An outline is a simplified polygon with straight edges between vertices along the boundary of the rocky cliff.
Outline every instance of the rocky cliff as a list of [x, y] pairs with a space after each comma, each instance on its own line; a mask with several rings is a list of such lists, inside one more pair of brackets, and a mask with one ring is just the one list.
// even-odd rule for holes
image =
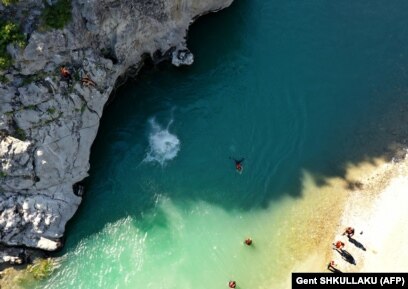
[[[39, 18], [45, 5], [51, 7], [57, 1], [21, 0], [7, 6], [0, 3], [1, 19], [17, 19], [27, 38], [27, 44], [23, 49], [12, 43], [8, 45], [7, 49], [13, 60], [12, 66], [0, 72], [0, 205], [0, 243], [9, 246], [24, 246], [52, 251], [62, 246], [60, 240], [64, 233], [66, 223], [75, 213], [81, 201], [81, 187], [76, 184], [85, 178], [89, 169], [90, 148], [95, 138], [104, 106], [118, 78], [126, 74], [129, 69], [137, 70], [141, 65], [145, 54], [157, 60], [168, 57], [174, 65], [191, 64], [194, 58], [186, 47], [185, 38], [189, 26], [196, 17], [229, 6], [233, 0], [71, 0], [72, 20], [61, 29], [45, 29], [41, 27]], [[67, 69], [61, 72], [61, 66]]]

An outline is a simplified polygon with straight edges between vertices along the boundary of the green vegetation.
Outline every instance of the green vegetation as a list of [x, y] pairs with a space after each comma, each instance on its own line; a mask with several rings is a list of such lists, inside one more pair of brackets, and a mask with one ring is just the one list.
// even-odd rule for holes
[[40, 71], [35, 74], [26, 76], [25, 76], [22, 81], [22, 84], [25, 85], [42, 80], [46, 78], [48, 74], [44, 71]]
[[6, 52], [3, 54], [2, 52], [4, 51], [0, 51], [0, 70], [4, 70], [10, 67], [12, 63], [12, 60], [10, 55]]
[[56, 108], [52, 107], [51, 107], [47, 109], [47, 113], [51, 115], [52, 115], [56, 112]]
[[47, 113], [49, 114], [50, 118], [48, 119], [44, 119], [39, 122], [34, 126], [32, 127], [35, 128], [42, 127], [54, 122], [59, 119], [63, 116], [63, 113], [61, 111], [59, 112], [54, 108], [52, 107], [47, 109]]
[[9, 83], [9, 79], [4, 75], [0, 75], [0, 83], [7, 84]]
[[27, 137], [25, 132], [24, 130], [20, 128], [16, 128], [15, 133], [15, 137], [23, 141], [25, 141]]
[[3, 275], [3, 279], [5, 285], [10, 284], [14, 287], [4, 287], [7, 288], [13, 288], [17, 289], [30, 288], [38, 287], [38, 281], [48, 277], [52, 274], [56, 266], [56, 262], [49, 258], [47, 259], [36, 259], [32, 264], [27, 266], [23, 269], [13, 269], [5, 270]]
[[80, 113], [83, 113], [87, 107], [87, 104], [84, 102], [81, 107], [80, 111], [82, 112]]
[[47, 259], [43, 259], [38, 261], [33, 264], [28, 266], [27, 269], [28, 272], [32, 273], [33, 277], [36, 279], [43, 279], [47, 277], [52, 273], [54, 266], [54, 265], [53, 261], [49, 258]]
[[74, 70], [73, 77], [74, 80], [76, 81], [80, 81], [81, 79], [80, 75], [79, 70]]
[[22, 86], [27, 85], [35, 81], [35, 77], [33, 76], [29, 76], [24, 78], [23, 77], [22, 83], [24, 85]]
[[7, 44], [14, 43], [23, 48], [26, 44], [24, 34], [21, 33], [18, 25], [14, 23], [10, 22], [6, 22], [0, 21], [0, 70], [4, 70], [9, 68], [12, 63], [11, 57], [7, 51]]
[[37, 106], [36, 108], [36, 105], [27, 105], [29, 106], [25, 106], [24, 109], [32, 110], [36, 110]]
[[59, 0], [53, 5], [49, 5], [47, 2], [44, 11], [43, 9], [42, 17], [44, 28], [50, 28], [61, 29], [71, 20], [72, 16], [72, 12], [71, 0]]
[[1, 3], [5, 6], [9, 6], [9, 5], [17, 3], [19, 0], [1, 0]]
[[5, 178], [7, 175], [8, 174], [2, 171], [0, 171], [0, 178]]

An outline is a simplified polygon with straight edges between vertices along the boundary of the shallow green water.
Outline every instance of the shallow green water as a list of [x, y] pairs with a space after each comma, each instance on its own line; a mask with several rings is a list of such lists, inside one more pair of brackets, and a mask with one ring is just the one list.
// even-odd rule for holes
[[[397, 136], [395, 122], [404, 120], [407, 93], [408, 1], [294, 1], [238, 0], [232, 7], [218, 14], [207, 16], [194, 25], [190, 32], [189, 46], [196, 56], [193, 67], [178, 69], [166, 66], [145, 71], [136, 82], [123, 87], [106, 111], [92, 153], [91, 170], [83, 205], [66, 230], [68, 236], [60, 267], [51, 278], [39, 286], [43, 288], [226, 288], [230, 279], [237, 280], [239, 288], [271, 288], [271, 282], [275, 282], [282, 263], [288, 263], [278, 252], [286, 248], [279, 234], [285, 215], [279, 207], [283, 196], [290, 196], [297, 199], [302, 197], [301, 173], [305, 170], [320, 178], [343, 175], [345, 164], [381, 155]], [[231, 157], [245, 157], [243, 174], [236, 174]], [[246, 247], [241, 243], [247, 235], [255, 239], [254, 247]]]

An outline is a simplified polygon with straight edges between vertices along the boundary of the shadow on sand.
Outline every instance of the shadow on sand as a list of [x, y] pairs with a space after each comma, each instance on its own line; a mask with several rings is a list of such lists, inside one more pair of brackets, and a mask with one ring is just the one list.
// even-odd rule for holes
[[356, 265], [356, 262], [353, 256], [347, 251], [343, 249], [333, 249], [335, 250], [341, 255], [342, 259], [343, 259], [349, 263], [353, 265]]
[[327, 268], [327, 269], [333, 273], [344, 273], [338, 269], [334, 267], [330, 264], [329, 264]]
[[366, 249], [363, 244], [352, 238], [353, 237], [348, 237], [349, 242], [356, 246], [358, 248], [364, 251], [366, 251]]

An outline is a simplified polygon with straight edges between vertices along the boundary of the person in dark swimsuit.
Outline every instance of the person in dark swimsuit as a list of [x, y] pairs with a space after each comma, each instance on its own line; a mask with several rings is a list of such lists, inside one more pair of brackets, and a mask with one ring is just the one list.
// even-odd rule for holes
[[235, 163], [235, 167], [238, 172], [242, 172], [243, 168], [243, 165], [242, 164], [244, 160], [244, 158], [240, 159], [242, 160], [236, 160], [238, 159], [230, 158], [233, 159]]

